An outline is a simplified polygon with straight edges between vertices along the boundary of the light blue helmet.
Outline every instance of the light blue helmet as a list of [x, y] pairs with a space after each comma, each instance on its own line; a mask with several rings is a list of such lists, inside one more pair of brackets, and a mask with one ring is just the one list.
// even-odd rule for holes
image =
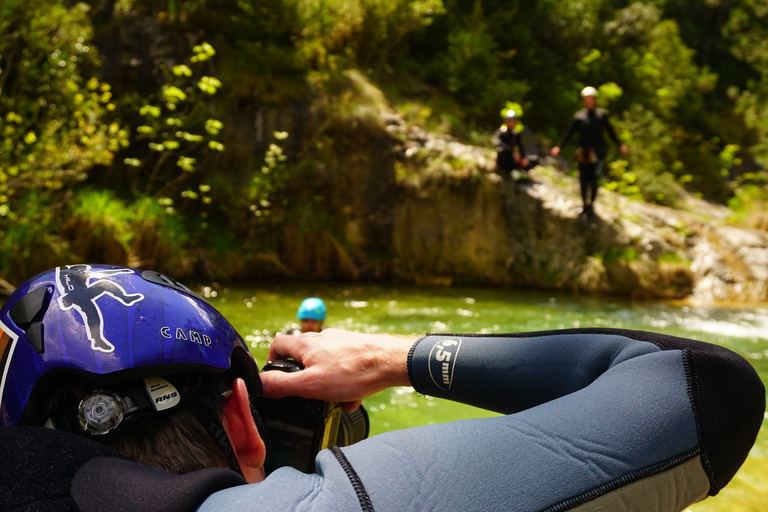
[[325, 320], [326, 314], [326, 306], [322, 299], [313, 297], [304, 300], [299, 307], [297, 313], [298, 320], [312, 320], [321, 321]]

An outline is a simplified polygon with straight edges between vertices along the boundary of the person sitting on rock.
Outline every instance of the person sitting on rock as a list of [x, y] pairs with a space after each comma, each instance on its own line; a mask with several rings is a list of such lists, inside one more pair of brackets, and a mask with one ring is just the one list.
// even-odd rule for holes
[[518, 123], [519, 116], [515, 110], [509, 109], [504, 112], [504, 121], [502, 125], [493, 135], [494, 147], [497, 153], [497, 172], [505, 179], [512, 177], [518, 179], [522, 176], [521, 172], [526, 172], [536, 165], [536, 159], [527, 157], [521, 134], [516, 128]]

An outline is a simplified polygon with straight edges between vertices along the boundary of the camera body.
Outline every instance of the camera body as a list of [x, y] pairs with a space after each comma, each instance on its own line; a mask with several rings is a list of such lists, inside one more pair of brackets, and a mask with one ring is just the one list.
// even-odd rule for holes
[[[306, 473], [315, 472], [315, 457], [319, 451], [332, 446], [347, 446], [366, 438], [369, 433], [369, 418], [363, 406], [350, 413], [343, 412], [339, 403], [296, 397], [289, 397], [273, 400], [256, 397], [253, 403], [267, 431], [277, 467], [290, 466]], [[293, 361], [280, 360], [269, 362], [261, 371], [280, 371], [291, 372], [303, 370], [300, 365]]]

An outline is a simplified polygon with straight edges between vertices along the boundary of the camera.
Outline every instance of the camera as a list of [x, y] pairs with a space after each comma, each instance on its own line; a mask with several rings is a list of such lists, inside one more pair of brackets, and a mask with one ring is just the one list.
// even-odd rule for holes
[[[290, 466], [306, 473], [315, 472], [315, 457], [319, 451], [332, 446], [347, 446], [368, 437], [370, 426], [368, 415], [363, 406], [350, 413], [343, 412], [339, 403], [296, 397], [288, 397], [272, 400], [257, 397], [254, 401], [254, 405], [260, 416], [269, 436], [277, 467]], [[304, 368], [294, 361], [278, 360], [267, 363], [261, 371], [280, 371], [289, 372], [300, 371]]]

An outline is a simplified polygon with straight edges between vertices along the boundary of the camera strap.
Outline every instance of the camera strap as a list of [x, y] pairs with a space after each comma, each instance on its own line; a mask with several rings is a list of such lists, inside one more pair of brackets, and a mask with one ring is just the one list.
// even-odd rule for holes
[[266, 456], [264, 464], [265, 474], [268, 475], [279, 467], [275, 453], [277, 452], [273, 447], [272, 441], [267, 428], [257, 410], [251, 402], [250, 404], [250, 410], [259, 433], [266, 447]]
[[185, 400], [188, 410], [193, 414], [224, 454], [228, 462], [230, 468], [242, 476], [243, 474], [234, 451], [222, 424], [210, 408], [205, 406], [200, 400], [194, 397], [191, 397]]

